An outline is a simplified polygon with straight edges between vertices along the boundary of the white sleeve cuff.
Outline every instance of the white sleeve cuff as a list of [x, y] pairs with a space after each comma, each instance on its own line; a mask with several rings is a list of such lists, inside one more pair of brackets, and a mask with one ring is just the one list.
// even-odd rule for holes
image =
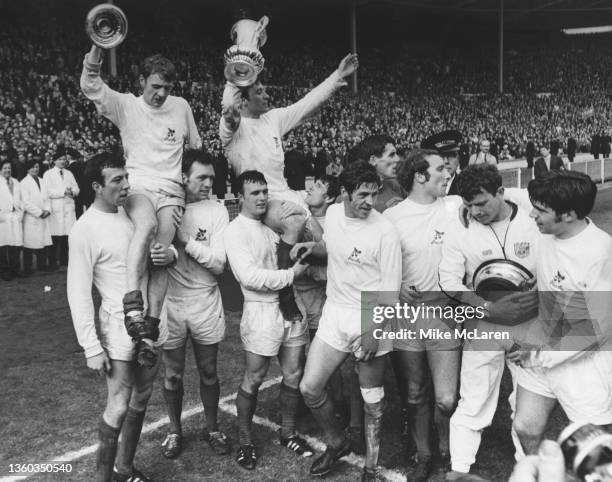
[[172, 264], [176, 264], [177, 261], [178, 263], [179, 256], [178, 251], [174, 245], [172, 244], [171, 243], [168, 247], [168, 249], [172, 251], [174, 255], [175, 259], [174, 263]]

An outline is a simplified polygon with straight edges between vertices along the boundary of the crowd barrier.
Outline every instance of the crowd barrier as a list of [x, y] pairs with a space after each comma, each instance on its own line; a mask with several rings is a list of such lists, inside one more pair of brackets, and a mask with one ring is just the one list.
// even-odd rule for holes
[[[607, 181], [612, 180], [612, 158], [602, 159], [589, 159], [576, 161], [572, 163], [568, 163], [568, 169], [586, 173], [597, 183], [603, 184]], [[533, 179], [533, 169], [525, 167], [514, 167], [500, 170], [504, 187], [511, 187], [526, 188], [530, 180]]]

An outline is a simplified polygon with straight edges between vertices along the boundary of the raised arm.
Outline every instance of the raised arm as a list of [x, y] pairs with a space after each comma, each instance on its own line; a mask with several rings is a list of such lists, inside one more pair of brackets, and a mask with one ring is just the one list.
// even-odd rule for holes
[[305, 119], [315, 113], [333, 94], [337, 90], [348, 83], [343, 79], [352, 74], [357, 70], [359, 65], [357, 54], [349, 54], [341, 60], [337, 69], [326, 79], [311, 91], [299, 101], [287, 107], [270, 111], [269, 115], [274, 115], [279, 125], [281, 135], [284, 135], [298, 125]]
[[220, 120], [219, 133], [223, 146], [226, 146], [232, 139], [240, 124], [241, 117], [240, 112], [240, 104], [241, 96], [240, 89], [230, 82], [226, 82], [222, 98], [222, 114]]
[[122, 111], [123, 113], [122, 104], [124, 95], [113, 90], [104, 82], [100, 76], [100, 72], [102, 63], [101, 56], [101, 49], [96, 46], [92, 46], [90, 52], [86, 54], [83, 63], [83, 68], [80, 79], [80, 86], [84, 95], [94, 103], [98, 112], [119, 127], [121, 127], [123, 119]]

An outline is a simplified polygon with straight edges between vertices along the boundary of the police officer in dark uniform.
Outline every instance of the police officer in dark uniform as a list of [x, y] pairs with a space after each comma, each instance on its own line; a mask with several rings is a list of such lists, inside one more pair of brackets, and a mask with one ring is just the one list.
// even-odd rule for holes
[[432, 149], [437, 151], [440, 156], [444, 159], [446, 168], [452, 177], [447, 186], [447, 195], [457, 195], [456, 176], [460, 170], [459, 166], [460, 162], [460, 150], [462, 139], [461, 133], [455, 130], [447, 130], [442, 132], [432, 135], [424, 140], [421, 144], [422, 149]]

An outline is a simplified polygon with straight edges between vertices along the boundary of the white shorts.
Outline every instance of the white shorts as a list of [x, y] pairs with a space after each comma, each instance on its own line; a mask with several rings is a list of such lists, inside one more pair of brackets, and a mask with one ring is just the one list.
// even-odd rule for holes
[[326, 286], [317, 285], [304, 289], [298, 288], [294, 286], [294, 291], [297, 305], [306, 320], [310, 330], [317, 330], [326, 298]]
[[130, 188], [128, 196], [141, 195], [145, 196], [151, 203], [156, 212], [164, 207], [173, 206], [185, 207], [184, 189], [181, 185], [172, 181], [150, 183], [144, 184], [130, 178]]
[[[361, 355], [362, 315], [361, 309], [357, 309], [334, 304], [327, 301], [324, 305], [316, 336], [333, 348], [339, 351], [347, 353], [352, 353], [356, 356]], [[382, 356], [389, 352], [393, 349], [393, 340], [389, 339], [383, 339], [379, 341], [379, 348], [375, 356]], [[371, 310], [365, 310], [364, 312], [366, 319], [371, 318]]]
[[165, 316], [167, 320], [168, 337], [162, 348], [170, 350], [184, 346], [188, 333], [195, 342], [201, 345], [211, 345], [221, 342], [225, 335], [225, 317], [220, 292], [217, 285], [208, 289], [202, 288], [186, 290], [182, 293], [173, 292], [168, 294], [165, 303]]
[[304, 191], [289, 190], [283, 191], [269, 191], [269, 200], [274, 200], [287, 201], [292, 202], [302, 207], [305, 211], [305, 215], [310, 216], [310, 212], [306, 203], [305, 202], [306, 192]]
[[245, 350], [261, 356], [277, 356], [281, 347], [287, 347], [302, 346], [308, 344], [308, 325], [304, 322], [293, 323], [284, 319], [281, 313], [278, 302], [268, 302], [244, 301], [240, 330], [241, 339]]
[[603, 425], [612, 423], [612, 352], [606, 351], [585, 354], [575, 361], [565, 362], [552, 368], [545, 368], [539, 367], [527, 368], [519, 372], [518, 383], [521, 387], [545, 397], [557, 399], [568, 417], [573, 422]]
[[[444, 320], [434, 317], [429, 318], [419, 317], [413, 323], [397, 319], [393, 322], [394, 330], [398, 332], [403, 329], [407, 329], [415, 334], [414, 339], [396, 339], [393, 344], [394, 350], [418, 352], [429, 351], [447, 351], [458, 350], [462, 345], [462, 340], [457, 336], [455, 336], [455, 328], [461, 327], [452, 320]], [[428, 338], [420, 335], [431, 329], [434, 330], [439, 330], [435, 333], [450, 333], [450, 338], [439, 336]]]
[[[100, 343], [107, 353], [110, 359], [129, 362], [133, 361], [135, 357], [135, 345], [126, 330], [123, 315], [112, 315], [100, 307], [99, 314], [99, 319]], [[160, 347], [165, 343], [168, 335], [167, 324], [162, 320], [159, 327], [160, 334], [155, 346]]]

